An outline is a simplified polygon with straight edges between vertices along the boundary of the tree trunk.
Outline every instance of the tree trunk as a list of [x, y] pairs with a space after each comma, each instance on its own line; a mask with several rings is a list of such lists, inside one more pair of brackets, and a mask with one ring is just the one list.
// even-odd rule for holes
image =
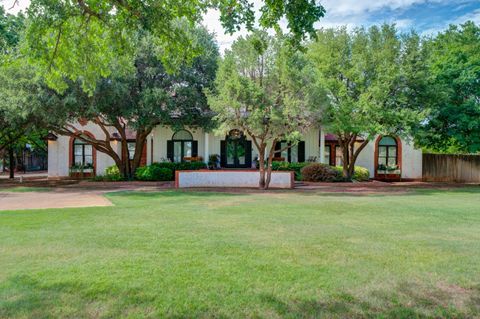
[[341, 139], [339, 137], [339, 142], [342, 150], [343, 164], [343, 176], [346, 181], [351, 181], [354, 175], [355, 169], [355, 164], [359, 154], [365, 147], [369, 141], [367, 137], [357, 149], [355, 149], [355, 143], [357, 139], [357, 135], [351, 135], [347, 138]]
[[352, 176], [350, 172], [350, 162], [348, 144], [349, 146], [349, 139], [343, 139], [339, 141], [342, 152], [342, 162], [343, 160], [342, 168], [342, 172], [343, 178], [347, 181], [351, 181]]
[[266, 182], [265, 177], [265, 149], [263, 146], [263, 142], [260, 150], [259, 151], [259, 171], [260, 175], [259, 180], [259, 189], [265, 189]]
[[12, 179], [14, 178], [15, 163], [14, 156], [14, 152], [13, 147], [9, 147], [8, 149], [9, 157], [9, 178]]
[[150, 134], [151, 130], [152, 129], [147, 129], [149, 130], [142, 130], [137, 132], [135, 150], [135, 152], [131, 167], [132, 175], [134, 176], [137, 169], [140, 165], [141, 160], [143, 152], [143, 150], [146, 144], [148, 134]]
[[267, 164], [267, 171], [266, 176], [265, 189], [269, 189], [270, 182], [271, 180], [272, 166], [273, 158], [275, 154], [275, 147], [277, 140], [273, 140], [272, 145], [270, 149]]

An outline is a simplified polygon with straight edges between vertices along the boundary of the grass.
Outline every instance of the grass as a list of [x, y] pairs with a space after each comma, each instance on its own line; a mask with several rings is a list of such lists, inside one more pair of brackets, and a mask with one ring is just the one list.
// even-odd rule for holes
[[0, 188], [0, 192], [48, 192], [52, 190], [51, 188], [45, 187], [38, 187], [20, 186], [16, 186], [14, 187], [10, 187]]
[[471, 318], [480, 316], [480, 188], [451, 191], [420, 190], [401, 194], [358, 196], [342, 194], [278, 192], [267, 194], [229, 194], [168, 191], [159, 193], [117, 193], [109, 195], [116, 207], [57, 209], [17, 212], [0, 212], [0, 318], [246, 318], [350, 318], [354, 317], [395, 318], [427, 318], [432, 317]]

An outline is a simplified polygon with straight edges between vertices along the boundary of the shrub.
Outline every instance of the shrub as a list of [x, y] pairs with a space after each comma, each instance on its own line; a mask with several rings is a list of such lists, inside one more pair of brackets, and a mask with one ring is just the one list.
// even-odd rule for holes
[[272, 161], [272, 171], [294, 171], [295, 175], [295, 180], [302, 180], [301, 169], [306, 166], [310, 164], [311, 163], [298, 163], [278, 162], [274, 161], [273, 163]]
[[149, 166], [141, 167], [137, 169], [136, 173], [136, 177], [138, 180], [149, 181], [168, 181], [173, 180], [173, 178], [174, 174], [172, 169], [163, 167], [160, 167], [156, 165], [151, 165]]
[[122, 177], [118, 168], [116, 165], [112, 165], [114, 166], [107, 167], [105, 173], [105, 175], [99, 175], [92, 178], [95, 181], [119, 181], [123, 180], [123, 177]]
[[326, 164], [316, 163], [311, 163], [301, 169], [302, 178], [304, 181], [317, 182], [331, 182], [338, 181], [339, 177], [339, 173], [337, 169]]
[[137, 180], [152, 181], [170, 181], [174, 180], [174, 175], [175, 171], [180, 170], [196, 170], [203, 169], [207, 168], [206, 164], [202, 162], [186, 162], [182, 163], [164, 162], [159, 163], [154, 163], [148, 166], [141, 167], [137, 169], [135, 176]]
[[357, 181], [368, 181], [370, 178], [370, 174], [369, 170], [363, 167], [357, 166], [355, 168], [353, 179]]
[[118, 181], [122, 180], [122, 177], [118, 168], [116, 165], [112, 165], [106, 169], [105, 176], [106, 179], [112, 181]]
[[[370, 179], [370, 175], [369, 170], [363, 167], [359, 166], [355, 166], [354, 173], [352, 178], [353, 180], [361, 182], [362, 181], [367, 181]], [[343, 167], [339, 166], [336, 166], [335, 168], [339, 173], [339, 180], [343, 180]]]

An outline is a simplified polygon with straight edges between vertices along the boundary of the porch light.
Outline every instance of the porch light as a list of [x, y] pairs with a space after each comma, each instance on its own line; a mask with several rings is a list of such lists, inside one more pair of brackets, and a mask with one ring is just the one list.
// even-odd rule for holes
[[50, 141], [56, 141], [58, 138], [54, 133], [50, 132], [44, 137], [45, 140]]

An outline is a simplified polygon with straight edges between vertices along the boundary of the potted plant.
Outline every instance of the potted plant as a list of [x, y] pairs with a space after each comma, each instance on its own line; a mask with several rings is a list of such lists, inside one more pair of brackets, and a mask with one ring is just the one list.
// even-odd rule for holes
[[383, 164], [379, 164], [377, 167], [377, 173], [380, 174], [386, 174], [387, 172], [387, 166]]
[[94, 173], [94, 169], [93, 164], [89, 163], [84, 165], [82, 164], [75, 164], [70, 167], [70, 176], [75, 177], [83, 177], [86, 175], [91, 175]]
[[220, 166], [220, 156], [217, 154], [212, 154], [209, 156], [208, 167], [208, 168], [213, 170], [214, 169], [218, 169]]

